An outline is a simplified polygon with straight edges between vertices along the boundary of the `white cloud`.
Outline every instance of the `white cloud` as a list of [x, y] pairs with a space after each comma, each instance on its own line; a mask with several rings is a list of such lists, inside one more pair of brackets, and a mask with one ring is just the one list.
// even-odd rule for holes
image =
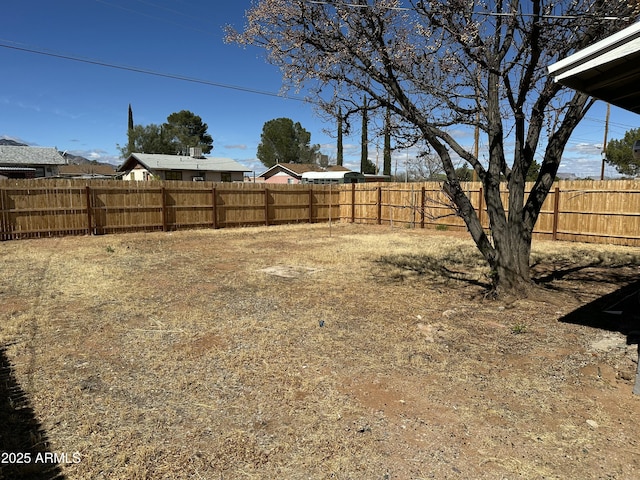
[[565, 153], [574, 153], [587, 154], [600, 155], [602, 151], [602, 143], [578, 142], [573, 144], [569, 144], [565, 149]]
[[235, 145], [224, 145], [224, 148], [226, 149], [230, 149], [247, 150], [247, 148], [248, 148], [246, 144], [239, 144]]

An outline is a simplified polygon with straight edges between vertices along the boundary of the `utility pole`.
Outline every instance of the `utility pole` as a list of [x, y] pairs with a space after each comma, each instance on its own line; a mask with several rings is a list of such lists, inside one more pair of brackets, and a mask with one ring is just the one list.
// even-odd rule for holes
[[[474, 135], [474, 154], [477, 161], [479, 158], [479, 121], [480, 121], [479, 117], [479, 113], [477, 113], [476, 120], [475, 130]], [[478, 180], [477, 172], [476, 171], [474, 167], [473, 170], [473, 174], [472, 178], [473, 182], [477, 182]]]
[[[477, 102], [476, 122], [475, 126], [474, 135], [474, 154], [477, 162], [479, 160], [479, 149], [480, 119], [480, 111], [479, 102]], [[479, 68], [477, 71], [477, 77], [476, 94], [479, 99], [480, 96], [479, 90], [480, 92], [481, 76]], [[477, 183], [478, 177], [475, 168], [473, 168], [472, 181]]]
[[605, 164], [606, 154], [607, 142], [609, 122], [610, 116], [610, 105], [611, 104], [607, 103], [607, 109], [605, 125], [604, 136], [603, 146], [602, 153], [602, 160], [600, 180], [603, 181], [605, 172]]

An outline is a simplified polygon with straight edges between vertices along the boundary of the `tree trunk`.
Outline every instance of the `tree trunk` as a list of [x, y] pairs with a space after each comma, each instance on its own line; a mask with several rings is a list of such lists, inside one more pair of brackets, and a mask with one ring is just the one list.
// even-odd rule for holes
[[531, 233], [522, 228], [517, 228], [511, 223], [510, 228], [503, 230], [493, 229], [492, 234], [494, 245], [494, 255], [488, 259], [491, 270], [492, 285], [494, 293], [498, 296], [509, 296], [526, 297], [532, 285], [530, 275], [530, 267], [529, 263], [531, 247]]

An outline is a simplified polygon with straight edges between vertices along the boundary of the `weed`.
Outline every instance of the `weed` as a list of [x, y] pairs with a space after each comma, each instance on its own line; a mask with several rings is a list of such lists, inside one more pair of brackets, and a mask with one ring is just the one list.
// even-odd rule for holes
[[436, 226], [436, 230], [439, 231], [447, 231], [449, 228], [449, 226], [445, 224], [437, 224]]
[[527, 326], [524, 324], [520, 323], [516, 323], [516, 324], [512, 326], [511, 331], [514, 334], [523, 334], [527, 333]]
[[108, 253], [114, 253], [115, 251], [115, 249], [111, 246], [110, 245], [106, 247], [107, 254]]

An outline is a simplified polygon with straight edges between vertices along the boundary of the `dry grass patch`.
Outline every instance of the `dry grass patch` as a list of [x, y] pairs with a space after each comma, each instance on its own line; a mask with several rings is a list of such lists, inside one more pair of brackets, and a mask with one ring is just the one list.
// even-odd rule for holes
[[343, 225], [308, 225], [287, 227], [30, 240], [0, 244], [3, 277], [0, 281], [0, 339], [16, 378], [28, 396], [54, 452], [81, 452], [82, 462], [60, 465], [67, 478], [285, 478], [404, 479], [427, 478], [635, 478], [640, 473], [640, 452], [635, 429], [640, 417], [639, 401], [631, 395], [636, 347], [626, 347], [623, 336], [557, 321], [562, 315], [638, 276], [640, 249], [555, 243], [537, 243], [533, 256], [536, 274], [550, 298], [506, 304], [485, 300], [486, 268], [469, 240], [440, 232]]

